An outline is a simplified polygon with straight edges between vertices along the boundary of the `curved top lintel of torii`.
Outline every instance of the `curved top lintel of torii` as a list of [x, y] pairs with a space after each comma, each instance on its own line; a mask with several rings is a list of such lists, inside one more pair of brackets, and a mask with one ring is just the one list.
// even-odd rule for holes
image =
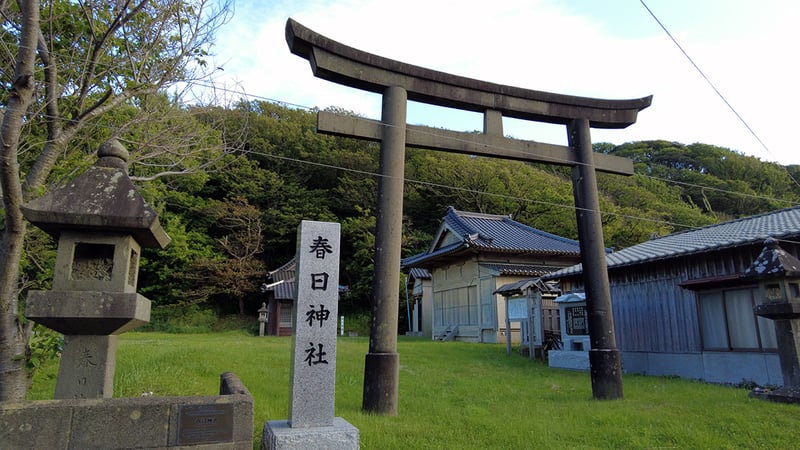
[[379, 56], [350, 47], [320, 34], [289, 18], [286, 24], [286, 39], [291, 52], [308, 60], [315, 76], [333, 82], [359, 89], [381, 93], [389, 86], [398, 86], [405, 89], [410, 100], [441, 106], [484, 113], [488, 110], [497, 110], [505, 117], [559, 124], [566, 124], [575, 119], [587, 119], [593, 128], [624, 128], [636, 122], [638, 112], [651, 105], [652, 96], [626, 100], [592, 98], [552, 93], [487, 82], [425, 68]]

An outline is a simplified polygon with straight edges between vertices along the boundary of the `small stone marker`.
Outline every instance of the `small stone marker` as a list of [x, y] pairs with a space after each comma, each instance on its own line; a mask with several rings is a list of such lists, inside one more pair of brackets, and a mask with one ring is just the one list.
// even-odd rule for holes
[[271, 421], [266, 424], [262, 440], [262, 449], [298, 449], [315, 448], [338, 449], [357, 449], [359, 445], [359, 431], [342, 419], [334, 416], [336, 353], [340, 240], [340, 225], [336, 223], [302, 221], [298, 230], [295, 312], [293, 320], [293, 357], [291, 369], [289, 421]]

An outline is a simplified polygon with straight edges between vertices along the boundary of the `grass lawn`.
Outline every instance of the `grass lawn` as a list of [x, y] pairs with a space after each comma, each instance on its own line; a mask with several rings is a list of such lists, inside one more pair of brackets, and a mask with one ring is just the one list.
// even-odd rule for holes
[[[367, 337], [339, 337], [337, 352], [336, 414], [360, 429], [362, 449], [645, 448], [717, 449], [722, 448], [781, 449], [800, 448], [800, 406], [777, 404], [748, 398], [748, 390], [669, 378], [628, 375], [623, 377], [625, 399], [615, 401], [592, 400], [589, 373], [552, 369], [517, 354], [507, 357], [504, 345], [470, 344], [401, 337], [397, 345], [400, 356], [399, 414], [395, 418], [361, 413], [364, 359], [369, 347]], [[288, 411], [291, 338], [255, 337], [239, 331], [211, 334], [128, 333], [120, 336], [115, 383], [115, 397], [134, 397], [150, 391], [156, 396], [217, 395], [220, 374], [229, 370], [237, 374], [255, 398], [254, 449], [258, 446], [265, 421], [286, 419]], [[30, 399], [52, 399], [58, 364], [50, 364], [37, 374]]]

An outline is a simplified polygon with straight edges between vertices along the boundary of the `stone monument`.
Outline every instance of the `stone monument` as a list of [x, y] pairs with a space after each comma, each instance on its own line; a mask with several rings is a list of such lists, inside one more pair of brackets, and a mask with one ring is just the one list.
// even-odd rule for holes
[[25, 218], [54, 237], [59, 242], [51, 291], [30, 291], [26, 305], [26, 317], [64, 334], [65, 338], [54, 401], [0, 402], [0, 448], [188, 448], [200, 446], [205, 449], [252, 449], [253, 397], [233, 373], [225, 373], [220, 376], [220, 396], [112, 398], [117, 335], [150, 321], [150, 301], [136, 292], [141, 247], [163, 248], [171, 241], [158, 222], [157, 215], [136, 190], [127, 173], [128, 151], [114, 139], [100, 146], [97, 163], [68, 184], [21, 207]]
[[302, 221], [298, 229], [297, 246], [297, 265], [293, 344], [293, 356], [291, 372], [289, 419], [284, 421], [270, 421], [265, 424], [262, 440], [262, 449], [277, 450], [296, 450], [314, 448], [337, 449], [359, 449], [359, 431], [345, 420], [334, 416], [336, 355], [336, 332], [338, 312], [338, 291], [340, 243], [340, 227], [338, 223]]
[[754, 313], [758, 316], [774, 321], [776, 341], [784, 386], [777, 389], [755, 389], [750, 396], [783, 403], [800, 403], [800, 261], [780, 247], [777, 241], [771, 238], [766, 240], [762, 252], [741, 277], [747, 280], [758, 280], [761, 296], [754, 308]]
[[161, 227], [156, 214], [138, 193], [127, 175], [128, 152], [117, 140], [101, 145], [98, 162], [67, 185], [23, 206], [23, 213], [30, 222], [52, 235], [59, 242], [51, 291], [30, 291], [26, 305], [26, 317], [65, 335], [55, 398], [112, 398], [115, 364], [116, 336], [149, 321], [151, 301], [136, 293], [139, 260], [142, 246], [164, 248], [171, 240]]
[[265, 325], [267, 321], [268, 310], [267, 306], [265, 302], [263, 302], [261, 307], [258, 311], [259, 317], [258, 315], [259, 329], [259, 336], [263, 338], [265, 330]]

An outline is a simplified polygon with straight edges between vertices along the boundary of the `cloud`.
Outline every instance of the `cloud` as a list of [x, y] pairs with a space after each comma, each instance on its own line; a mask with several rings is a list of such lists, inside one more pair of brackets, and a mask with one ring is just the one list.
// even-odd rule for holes
[[[653, 94], [653, 105], [640, 114], [638, 122], [625, 130], [593, 130], [593, 140], [618, 143], [646, 139], [664, 139], [687, 143], [700, 142], [732, 148], [769, 160], [800, 163], [793, 149], [793, 106], [800, 99], [795, 85], [800, 73], [791, 43], [798, 43], [798, 31], [790, 24], [800, 16], [798, 6], [778, 8], [769, 1], [752, 13], [745, 3], [702, 3], [650, 0], [652, 10], [663, 16], [673, 35], [743, 117], [770, 147], [767, 153], [638, 2], [604, 2], [602, 8], [592, 2], [543, 0], [473, 1], [420, 1], [347, 0], [334, 2], [318, 1], [276, 2], [264, 6], [256, 2], [240, 2], [233, 22], [219, 35], [216, 61], [224, 67], [226, 76], [242, 85], [248, 94], [306, 107], [336, 106], [375, 118], [379, 118], [381, 97], [314, 78], [307, 61], [290, 53], [283, 37], [286, 19], [291, 17], [315, 31], [353, 47], [412, 64], [464, 76], [531, 89], [600, 98], [635, 98]], [[481, 128], [480, 115], [410, 106], [408, 122], [466, 130]], [[566, 143], [566, 131], [557, 127], [507, 121], [507, 132], [517, 137], [547, 142]], [[728, 21], [705, 19], [704, 14], [719, 14], [714, 5], [734, 5], [724, 12]], [[738, 31], [725, 27], [743, 27]]]

